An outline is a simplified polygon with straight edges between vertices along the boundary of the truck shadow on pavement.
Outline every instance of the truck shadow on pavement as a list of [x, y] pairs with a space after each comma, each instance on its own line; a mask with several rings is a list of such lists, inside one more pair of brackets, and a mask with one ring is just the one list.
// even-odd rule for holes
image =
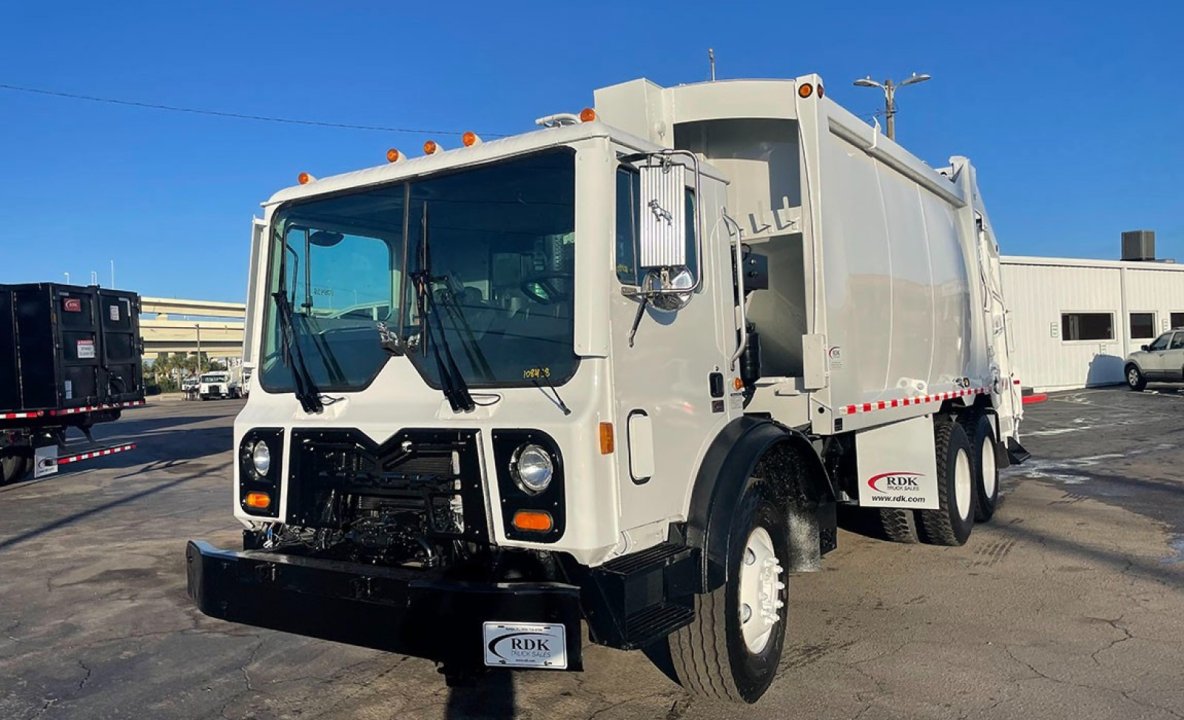
[[478, 676], [465, 685], [450, 687], [444, 717], [448, 720], [474, 720], [480, 718], [499, 719], [515, 717], [515, 695], [512, 674], [508, 671], [491, 670]]

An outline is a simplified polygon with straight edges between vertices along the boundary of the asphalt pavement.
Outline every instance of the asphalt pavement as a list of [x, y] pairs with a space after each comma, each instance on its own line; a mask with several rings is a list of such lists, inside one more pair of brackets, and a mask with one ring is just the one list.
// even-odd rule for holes
[[430, 662], [211, 620], [197, 612], [185, 596], [184, 545], [192, 537], [233, 548], [241, 539], [231, 512], [231, 423], [241, 403], [158, 400], [101, 429], [104, 437], [131, 436], [140, 445], [135, 452], [91, 462], [55, 477], [0, 488], [0, 718], [156, 718], [602, 718], [1074, 718], [1184, 718], [1184, 454], [1178, 441], [1184, 426], [1184, 394], [1155, 386], [1150, 393], [1107, 389], [1061, 394], [1029, 409], [1026, 444], [1034, 459], [1025, 466], [1005, 471], [1001, 509], [960, 548], [896, 545], [845, 530], [819, 573], [795, 575], [791, 581], [791, 619], [782, 675], [759, 705], [743, 708], [690, 698], [642, 654], [587, 646], [584, 673], [491, 674], [473, 688], [450, 690]]

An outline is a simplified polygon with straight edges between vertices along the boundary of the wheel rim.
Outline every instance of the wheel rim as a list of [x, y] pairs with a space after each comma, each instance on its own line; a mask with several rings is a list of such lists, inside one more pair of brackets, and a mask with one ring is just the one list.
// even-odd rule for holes
[[739, 616], [741, 631], [748, 650], [755, 655], [762, 652], [768, 644], [778, 621], [783, 604], [780, 595], [785, 586], [781, 578], [783, 569], [776, 555], [771, 536], [765, 528], [757, 527], [749, 535], [740, 567], [739, 580], [740, 591]]
[[969, 519], [970, 511], [973, 477], [969, 455], [965, 451], [960, 449], [957, 454], [955, 462], [955, 474], [954, 478], [955, 490], [956, 511], [963, 520]]
[[994, 444], [990, 435], [985, 435], [982, 441], [980, 465], [982, 476], [982, 482], [985, 496], [989, 499], [995, 496], [997, 482]]
[[1128, 372], [1128, 382], [1132, 387], [1137, 385], [1139, 379], [1138, 370], [1132, 367]]

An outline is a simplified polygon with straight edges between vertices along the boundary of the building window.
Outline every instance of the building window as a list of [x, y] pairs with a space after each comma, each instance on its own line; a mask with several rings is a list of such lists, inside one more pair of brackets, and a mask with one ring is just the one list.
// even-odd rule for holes
[[1170, 315], [1171, 328], [1175, 328], [1184, 326], [1184, 312], [1172, 312]]
[[1109, 313], [1062, 313], [1062, 337], [1063, 341], [1096, 340], [1114, 340], [1114, 330], [1113, 315]]
[[1133, 339], [1143, 339], [1155, 337], [1156, 333], [1154, 313], [1130, 313], [1130, 337]]

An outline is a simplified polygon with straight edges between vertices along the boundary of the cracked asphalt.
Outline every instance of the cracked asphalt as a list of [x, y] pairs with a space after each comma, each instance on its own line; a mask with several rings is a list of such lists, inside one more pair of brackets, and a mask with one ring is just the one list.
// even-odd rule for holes
[[429, 662], [215, 621], [196, 613], [185, 596], [184, 543], [193, 537], [232, 547], [239, 541], [229, 478], [232, 419], [240, 404], [157, 401], [102, 429], [105, 436], [134, 436], [141, 446], [132, 454], [104, 459], [48, 479], [0, 488], [0, 718], [500, 718], [1007, 718], [1184, 718], [1184, 454], [1178, 441], [1184, 426], [1184, 394], [1165, 386], [1143, 394], [1109, 389], [1061, 394], [1028, 410], [1026, 443], [1034, 461], [1004, 474], [1004, 500], [993, 522], [978, 526], [965, 548], [895, 545], [846, 530], [820, 573], [797, 575], [791, 581], [791, 626], [781, 677], [760, 704], [748, 708], [689, 698], [643, 655], [587, 646], [585, 674], [492, 674], [472, 689], [449, 690]]

